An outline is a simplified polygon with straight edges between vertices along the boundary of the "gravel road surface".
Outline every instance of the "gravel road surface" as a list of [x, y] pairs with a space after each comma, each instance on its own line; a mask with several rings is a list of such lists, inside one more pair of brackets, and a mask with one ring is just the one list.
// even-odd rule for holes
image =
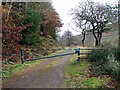
[[[60, 88], [62, 84], [62, 78], [65, 64], [68, 62], [71, 56], [72, 55], [68, 55], [66, 56], [58, 57], [45, 60], [45, 61], [40, 64], [33, 67], [28, 70], [23, 72], [19, 75], [14, 76], [4, 82], [3, 82], [2, 86], [3, 84], [3, 88]], [[49, 65], [52, 61], [53, 64], [55, 60], [60, 60], [56, 63], [58, 64], [53, 65], [55, 64], [51, 65], [52, 66], [48, 68], [48, 63]], [[61, 53], [65, 54], [63, 53], [67, 53], [74, 52], [69, 50], [68, 52], [67, 50]]]

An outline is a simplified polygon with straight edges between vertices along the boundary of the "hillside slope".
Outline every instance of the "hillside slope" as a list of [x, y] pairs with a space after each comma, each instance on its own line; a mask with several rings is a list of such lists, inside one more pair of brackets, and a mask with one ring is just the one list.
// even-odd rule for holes
[[109, 31], [108, 33], [104, 33], [103, 35], [102, 42], [110, 42], [112, 44], [116, 44], [117, 46], [118, 42], [118, 31], [117, 30], [115, 31]]
[[40, 49], [40, 51], [25, 51], [24, 54], [25, 55], [24, 58], [27, 59], [37, 58], [40, 57], [51, 54], [52, 53], [57, 51], [55, 50], [46, 50], [49, 49], [62, 49], [63, 48], [62, 45], [60, 45], [58, 41], [54, 40], [50, 35], [41, 35], [40, 40], [41, 43], [34, 46], [21, 46], [21, 49]]
[[[92, 34], [93, 33], [88, 33], [90, 34], [86, 34], [85, 41], [85, 47], [93, 47], [94, 45], [93, 41], [94, 43], [94, 38]], [[74, 36], [76, 40], [75, 44], [76, 42], [78, 46], [83, 46], [82, 43], [83, 35], [82, 34]]]
[[[59, 49], [63, 48], [62, 45], [59, 44], [58, 41], [54, 40], [50, 35], [41, 35], [40, 38], [40, 43], [39, 43], [35, 45], [30, 45], [32, 46], [28, 45], [23, 45], [19, 44], [19, 46], [18, 51], [19, 49], [18, 54], [16, 57], [14, 54], [12, 56], [16, 58], [15, 62], [13, 58], [13, 60], [8, 57], [5, 57], [5, 53], [4, 56], [3, 64], [7, 65], [12, 64], [21, 64], [21, 49], [41, 49], [38, 51], [24, 51], [24, 59], [26, 60], [27, 59], [38, 58], [43, 56], [48, 55], [54, 52], [56, 52], [56, 50], [45, 50], [48, 49], [58, 49], [59, 47]], [[6, 51], [5, 50], [6, 54], [8, 52], [7, 49], [5, 49]]]
[[[116, 44], [117, 46], [118, 40], [118, 30], [113, 30], [109, 31], [107, 33], [103, 33], [101, 41], [104, 42], [110, 42], [112, 44]], [[94, 38], [92, 34], [93, 33], [90, 33], [86, 35], [85, 44], [86, 47], [93, 47], [95, 42]], [[76, 45], [82, 46], [82, 41], [83, 35], [81, 34], [79, 35], [73, 37], [75, 37], [77, 41], [74, 42], [78, 44]]]

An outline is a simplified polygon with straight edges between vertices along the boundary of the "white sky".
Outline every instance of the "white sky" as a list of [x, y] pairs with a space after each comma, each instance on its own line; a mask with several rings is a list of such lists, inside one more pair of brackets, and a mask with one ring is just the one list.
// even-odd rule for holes
[[[75, 27], [75, 24], [70, 24], [72, 23], [70, 22], [74, 23], [72, 21], [72, 16], [69, 15], [70, 12], [68, 11], [71, 10], [73, 8], [74, 8], [79, 4], [77, 3], [83, 0], [52, 0], [53, 3], [52, 3], [54, 7], [60, 16], [60, 17], [62, 21], [63, 24], [64, 22], [64, 24], [61, 28], [62, 31], [60, 33], [61, 36], [65, 31], [69, 29], [71, 32], [72, 30], [73, 35], [77, 35], [81, 33], [79, 32], [77, 32], [72, 29], [74, 27]], [[95, 2], [106, 3], [110, 3], [111, 4], [116, 3], [117, 5], [118, 1], [119, 0], [94, 0]], [[72, 26], [72, 28], [70, 27]]]

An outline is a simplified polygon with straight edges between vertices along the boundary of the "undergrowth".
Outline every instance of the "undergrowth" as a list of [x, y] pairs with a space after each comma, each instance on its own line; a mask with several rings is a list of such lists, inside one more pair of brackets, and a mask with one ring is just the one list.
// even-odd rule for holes
[[88, 61], [80, 60], [81, 61], [76, 61], [77, 59], [77, 55], [74, 55], [72, 59], [71, 57], [71, 60], [66, 64], [65, 69], [64, 77], [63, 81], [64, 83], [62, 87], [65, 88], [90, 88], [88, 89], [97, 88], [112, 88], [112, 86], [108, 86], [107, 83], [107, 81], [108, 83], [110, 79], [105, 77], [104, 75], [104, 77], [100, 76], [99, 77], [92, 75], [91, 76], [91, 71], [88, 69], [90, 69], [90, 65], [92, 65], [92, 63]]
[[104, 42], [106, 43], [102, 43], [100, 47], [101, 48], [105, 49], [103, 50], [92, 50], [89, 57], [91, 59], [88, 61], [92, 62], [92, 66], [91, 64], [90, 69], [93, 75], [94, 74], [95, 76], [104, 75], [110, 75], [108, 76], [112, 77], [113, 82], [118, 82], [115, 84], [114, 85], [115, 88], [120, 88], [120, 56], [119, 58], [120, 53], [119, 55], [120, 50], [116, 47], [112, 45], [108, 42]]

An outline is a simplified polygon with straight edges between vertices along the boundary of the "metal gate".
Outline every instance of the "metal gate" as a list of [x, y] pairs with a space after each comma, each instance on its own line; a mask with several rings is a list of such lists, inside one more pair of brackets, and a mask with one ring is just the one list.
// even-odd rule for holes
[[30, 61], [42, 59], [50, 58], [62, 56], [70, 55], [78, 53], [78, 62], [80, 59], [80, 49], [45, 49], [48, 50], [74, 50], [74, 52], [72, 53], [63, 54], [59, 55], [50, 56], [46, 57], [42, 57], [38, 58], [25, 60], [24, 57], [24, 51], [40, 51], [40, 49], [22, 49], [21, 52], [21, 58], [22, 64], [27, 61]]
[[89, 52], [85, 53], [79, 51], [84, 50], [85, 51], [86, 50], [90, 51], [94, 49], [85, 48], [87, 49], [83, 48], [79, 48], [77, 49], [45, 49], [48, 50], [74, 50], [74, 52], [72, 53], [64, 54], [51, 56], [46, 57], [42, 57], [33, 59], [24, 60], [24, 51], [40, 51], [40, 49], [22, 49], [21, 52], [21, 58], [22, 64], [27, 61], [31, 61], [36, 60], [43, 59], [56, 57], [69, 55], [76, 54], [78, 54], [78, 61], [80, 61], [80, 59], [90, 59], [88, 58], [80, 58], [80, 55], [84, 55], [82, 54], [86, 55], [87, 54], [88, 56]]

